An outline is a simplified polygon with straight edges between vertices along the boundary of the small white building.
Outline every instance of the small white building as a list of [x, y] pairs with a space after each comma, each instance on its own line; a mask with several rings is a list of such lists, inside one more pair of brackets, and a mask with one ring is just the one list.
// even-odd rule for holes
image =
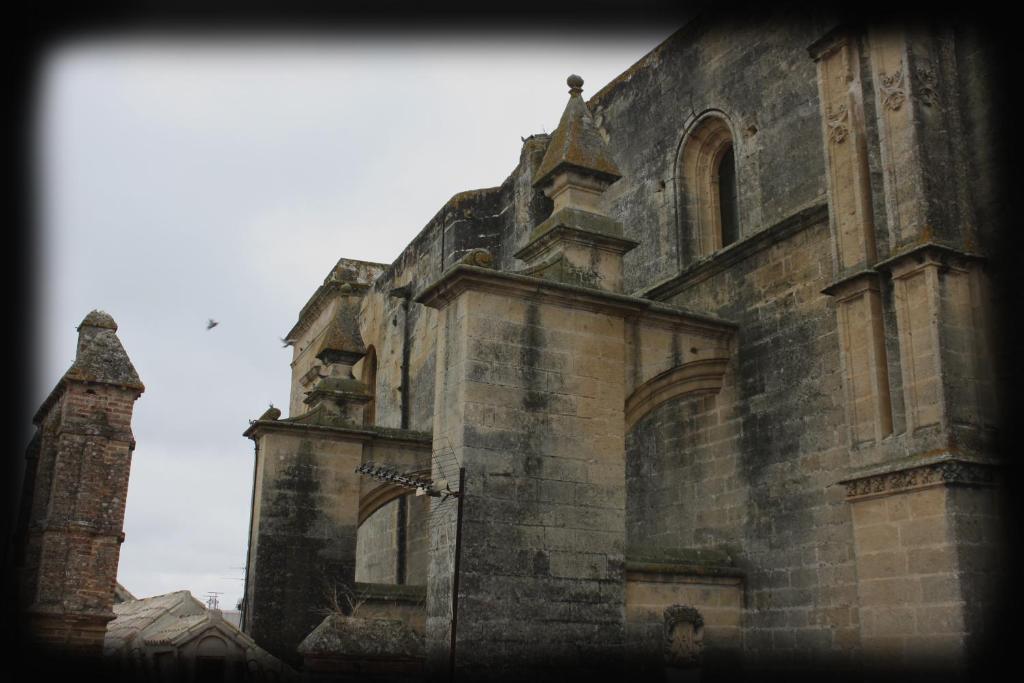
[[118, 668], [121, 674], [132, 679], [168, 683], [180, 681], [238, 683], [242, 681], [256, 681], [281, 682], [298, 680], [298, 674], [284, 663], [263, 650], [250, 638], [224, 618], [220, 610], [207, 608], [187, 590], [141, 599], [127, 599], [112, 606], [117, 617], [108, 624], [104, 644], [104, 655], [121, 659]]

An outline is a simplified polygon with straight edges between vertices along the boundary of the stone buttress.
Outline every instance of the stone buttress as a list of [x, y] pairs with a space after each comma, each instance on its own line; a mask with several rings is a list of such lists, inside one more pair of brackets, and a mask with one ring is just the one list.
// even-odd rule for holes
[[[636, 244], [622, 237], [622, 226], [604, 214], [598, 199], [619, 174], [580, 96], [582, 79], [570, 77], [570, 101], [533, 182], [555, 200], [552, 216], [540, 224], [518, 256], [527, 262], [518, 274], [459, 262], [415, 299], [438, 310], [434, 450], [449, 449], [466, 472], [456, 650], [456, 670], [495, 677], [519, 675], [524, 669], [602, 670], [621, 665], [628, 648], [625, 601], [626, 571], [624, 436], [628, 421], [683, 391], [715, 392], [727, 361], [734, 327], [728, 323], [622, 294], [622, 255]], [[427, 591], [427, 658], [435, 670], [446, 669], [450, 642], [454, 522], [453, 506], [431, 528], [431, 560]], [[670, 350], [674, 338], [691, 352], [674, 357]], [[452, 476], [435, 469], [434, 477]]]
[[285, 418], [273, 406], [251, 424], [245, 435], [254, 440], [256, 456], [253, 499], [242, 628], [262, 646], [284, 660], [299, 664], [298, 644], [354, 591], [357, 529], [366, 511], [360, 509], [360, 501], [372, 497], [373, 484], [355, 473], [355, 468], [368, 460], [414, 470], [429, 467], [429, 435], [408, 430], [379, 428], [372, 421], [372, 408], [377, 389], [372, 374], [362, 373], [367, 351], [358, 329], [359, 306], [370, 280], [380, 273], [381, 265], [342, 259], [314, 295], [285, 339], [294, 346], [292, 416]]

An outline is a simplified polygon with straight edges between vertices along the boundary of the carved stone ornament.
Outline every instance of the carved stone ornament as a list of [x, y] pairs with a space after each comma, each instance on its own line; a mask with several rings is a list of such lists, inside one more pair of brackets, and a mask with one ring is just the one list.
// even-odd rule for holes
[[833, 112], [831, 106], [826, 110], [826, 120], [829, 132], [829, 138], [832, 143], [841, 144], [848, 136], [848, 130], [849, 114], [846, 104], [838, 106], [837, 111]]
[[693, 667], [699, 665], [701, 655], [703, 648], [703, 631], [704, 621], [698, 610], [692, 607], [680, 605], [672, 605], [664, 610], [664, 620], [665, 648], [664, 653], [666, 664], [675, 667]]
[[937, 78], [934, 69], [929, 66], [921, 66], [916, 69], [917, 81], [915, 84], [915, 91], [917, 98], [925, 105], [931, 107], [936, 105], [938, 101], [938, 97], [936, 88], [937, 82]]
[[997, 474], [995, 467], [986, 464], [957, 460], [948, 460], [889, 472], [881, 473], [843, 482], [846, 486], [848, 499], [892, 493], [937, 485], [964, 485], [987, 486], [995, 485]]
[[894, 111], [899, 110], [906, 98], [904, 73], [902, 62], [900, 68], [890, 75], [880, 72], [880, 89], [882, 96], [883, 106], [887, 109]]
[[494, 268], [494, 260], [492, 254], [486, 249], [479, 248], [470, 250], [459, 259], [459, 263], [477, 267], [490, 268]]

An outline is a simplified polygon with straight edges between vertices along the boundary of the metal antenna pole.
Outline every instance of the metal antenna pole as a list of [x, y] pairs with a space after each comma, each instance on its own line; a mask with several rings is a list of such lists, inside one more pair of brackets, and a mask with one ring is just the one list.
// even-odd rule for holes
[[452, 587], [452, 607], [450, 653], [450, 680], [455, 681], [456, 641], [458, 598], [463, 510], [465, 488], [465, 467], [459, 467], [459, 484], [457, 506], [455, 550]]

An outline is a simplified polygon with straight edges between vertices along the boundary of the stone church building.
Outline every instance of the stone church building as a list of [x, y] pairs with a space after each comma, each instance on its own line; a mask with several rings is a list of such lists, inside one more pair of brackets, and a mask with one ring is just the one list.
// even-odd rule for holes
[[[304, 306], [286, 339], [293, 347], [288, 415], [271, 407], [244, 432], [255, 444], [255, 472], [242, 627], [259, 645], [295, 664], [312, 651], [340, 672], [388, 662], [389, 633], [401, 634], [403, 670], [495, 676], [564, 669], [712, 676], [750, 665], [856, 670], [874, 666], [966, 671], [985, 649], [1002, 577], [995, 313], [989, 264], [999, 231], [992, 112], [993, 68], [982, 38], [968, 30], [848, 24], [780, 12], [766, 23], [735, 28], [701, 14], [607, 85], [568, 77], [568, 102], [555, 131], [526, 138], [518, 162], [502, 185], [452, 196], [390, 265], [341, 259]], [[355, 471], [369, 463], [423, 483], [418, 489]], [[321, 638], [328, 622], [375, 639]]]

